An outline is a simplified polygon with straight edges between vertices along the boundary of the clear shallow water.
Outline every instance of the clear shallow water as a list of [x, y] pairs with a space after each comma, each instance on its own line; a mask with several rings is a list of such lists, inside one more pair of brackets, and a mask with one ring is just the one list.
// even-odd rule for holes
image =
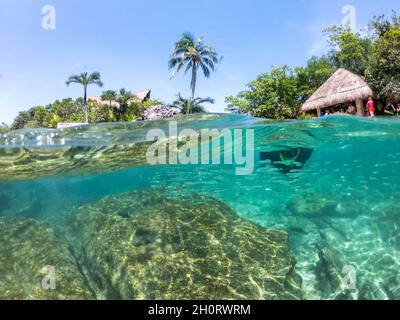
[[[34, 219], [64, 232], [70, 218], [85, 205], [94, 204], [108, 196], [114, 196], [114, 200], [127, 192], [154, 188], [178, 199], [187, 196], [186, 204], [190, 206], [190, 199], [198, 194], [216, 199], [229, 206], [245, 221], [250, 221], [268, 229], [282, 229], [289, 233], [289, 246], [297, 262], [295, 269], [302, 279], [303, 299], [400, 299], [400, 233], [400, 206], [398, 202], [400, 187], [400, 120], [385, 118], [372, 120], [349, 117], [335, 117], [305, 121], [274, 123], [240, 116], [204, 115], [183, 118], [179, 122], [179, 128], [192, 128], [196, 130], [203, 128], [250, 128], [255, 130], [255, 146], [256, 162], [254, 174], [247, 176], [237, 176], [232, 165], [203, 165], [147, 166], [143, 156], [144, 147], [136, 147], [144, 141], [146, 132], [152, 128], [167, 128], [168, 121], [133, 124], [121, 124], [101, 125], [64, 131], [20, 132], [0, 139], [0, 215], [7, 218]], [[275, 151], [299, 150], [301, 148], [313, 151], [302, 167], [285, 173], [280, 166], [269, 162], [267, 153]], [[340, 282], [347, 273], [342, 273], [344, 266], [354, 266], [356, 279], [355, 287], [350, 290], [341, 290]]]

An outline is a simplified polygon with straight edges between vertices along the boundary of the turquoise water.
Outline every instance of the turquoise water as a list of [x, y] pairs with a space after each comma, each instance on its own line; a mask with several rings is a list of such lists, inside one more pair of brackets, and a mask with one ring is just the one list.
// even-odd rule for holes
[[[108, 196], [115, 196], [135, 190], [157, 189], [179, 198], [199, 194], [214, 198], [226, 204], [242, 218], [268, 229], [283, 229], [289, 234], [289, 246], [296, 260], [295, 270], [300, 275], [305, 299], [400, 299], [400, 205], [398, 201], [400, 192], [400, 120], [391, 118], [369, 119], [341, 116], [314, 120], [274, 123], [242, 116], [204, 115], [183, 118], [179, 122], [179, 128], [192, 128], [196, 130], [203, 128], [242, 128], [255, 130], [255, 169], [253, 174], [246, 176], [235, 175], [235, 165], [181, 165], [149, 166], [140, 159], [132, 159], [132, 154], [123, 151], [144, 141], [146, 132], [152, 128], [166, 128], [166, 121], [143, 124], [110, 124], [63, 131], [27, 131], [11, 134], [0, 139], [0, 217], [36, 220], [62, 230], [70, 217], [82, 206], [95, 203]], [[268, 158], [273, 151], [299, 153], [300, 148], [311, 153], [296, 169], [284, 171], [278, 163], [272, 163]], [[355, 271], [355, 282], [351, 289], [342, 290], [338, 283], [347, 274], [342, 272], [344, 266], [352, 266]], [[45, 154], [37, 155], [42, 149]]]

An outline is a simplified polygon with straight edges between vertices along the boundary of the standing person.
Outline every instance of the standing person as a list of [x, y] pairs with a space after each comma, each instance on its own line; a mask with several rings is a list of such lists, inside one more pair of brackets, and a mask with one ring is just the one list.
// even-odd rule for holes
[[372, 98], [373, 97], [369, 97], [367, 104], [367, 109], [369, 114], [369, 118], [370, 116], [371, 118], [375, 117], [375, 109], [374, 102]]

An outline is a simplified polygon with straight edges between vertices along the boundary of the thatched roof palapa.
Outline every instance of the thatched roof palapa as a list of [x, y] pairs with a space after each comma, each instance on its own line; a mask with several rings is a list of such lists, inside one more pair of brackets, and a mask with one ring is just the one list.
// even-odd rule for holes
[[304, 111], [308, 111], [327, 108], [344, 103], [348, 103], [360, 99], [364, 100], [373, 95], [373, 92], [367, 83], [359, 76], [345, 69], [339, 69], [303, 104], [302, 109]]
[[88, 96], [88, 101], [93, 101], [99, 104], [110, 105], [110, 103], [112, 107], [114, 107], [118, 108], [120, 105], [119, 103], [113, 100], [102, 100], [102, 98], [100, 97], [94, 96], [90, 96], [89, 98]]
[[135, 94], [136, 98], [141, 101], [142, 101], [142, 102], [150, 99], [151, 91], [152, 90], [149, 89], [142, 91]]
[[[152, 90], [148, 89], [137, 93], [133, 95], [132, 99], [129, 100], [130, 103], [139, 102], [143, 102], [149, 100], [151, 96], [151, 91]], [[110, 105], [113, 107], [119, 108], [120, 104], [116, 101], [112, 100], [111, 101], [107, 100], [104, 100], [100, 97], [94, 96], [90, 96], [89, 98], [88, 96], [88, 101], [93, 101], [100, 104]]]

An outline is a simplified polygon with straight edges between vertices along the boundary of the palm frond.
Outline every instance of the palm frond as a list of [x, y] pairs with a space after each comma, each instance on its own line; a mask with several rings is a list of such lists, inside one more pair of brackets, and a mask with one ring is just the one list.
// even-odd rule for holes
[[207, 97], [203, 98], [195, 98], [198, 99], [197, 102], [197, 104], [202, 104], [207, 103], [214, 104], [215, 102], [216, 101], [212, 98], [210, 97]]
[[200, 65], [203, 71], [204, 76], [207, 78], [211, 77], [210, 76], [210, 71], [206, 65], [202, 62], [201, 61]]
[[171, 76], [172, 79], [183, 67], [186, 75], [192, 69], [192, 77], [190, 85], [192, 91], [192, 95], [194, 96], [196, 84], [197, 72], [199, 68], [201, 68], [205, 77], [207, 78], [211, 76], [211, 71], [215, 71], [215, 65], [219, 62], [217, 53], [213, 47], [203, 44], [204, 41], [202, 37], [196, 39], [190, 32], [185, 32], [180, 40], [176, 43], [173, 51], [170, 56], [170, 59], [168, 63], [169, 69], [174, 69]]
[[82, 81], [80, 77], [76, 75], [72, 76], [70, 76], [66, 82], [67, 87], [68, 86], [73, 83], [82, 83]]

